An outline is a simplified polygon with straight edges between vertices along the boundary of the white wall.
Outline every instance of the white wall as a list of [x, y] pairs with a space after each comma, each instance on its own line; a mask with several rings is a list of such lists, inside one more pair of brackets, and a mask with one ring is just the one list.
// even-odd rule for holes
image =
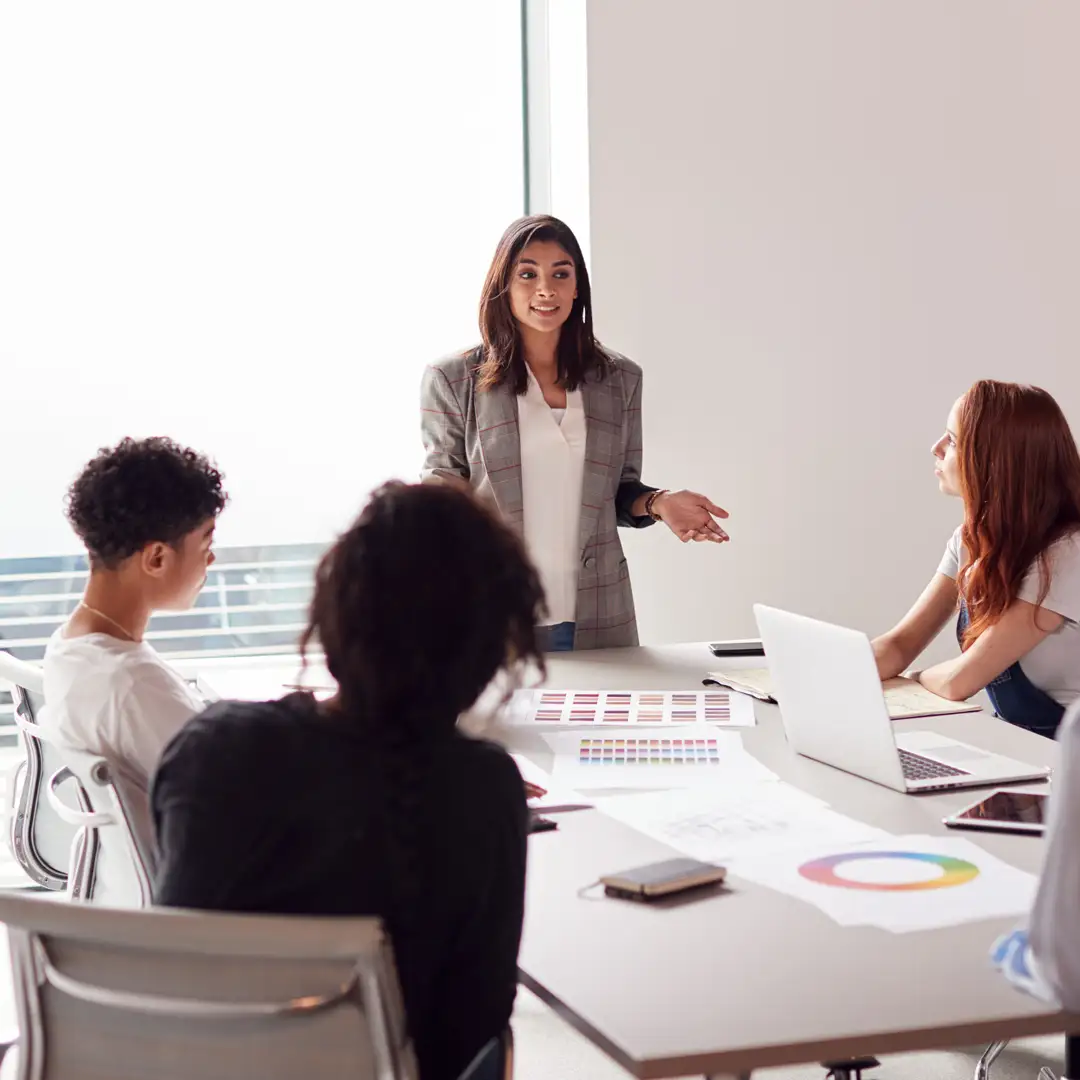
[[929, 453], [955, 397], [979, 376], [1034, 381], [1053, 391], [1080, 432], [1080, 65], [1080, 4], [1043, 0], [633, 0], [588, 0], [592, 268], [598, 332], [645, 365], [645, 479], [704, 490], [731, 511], [731, 545], [682, 548], [657, 527], [627, 540], [644, 642], [753, 633], [752, 601], [767, 601], [877, 632], [892, 623], [932, 574], [961, 507], [937, 494]]

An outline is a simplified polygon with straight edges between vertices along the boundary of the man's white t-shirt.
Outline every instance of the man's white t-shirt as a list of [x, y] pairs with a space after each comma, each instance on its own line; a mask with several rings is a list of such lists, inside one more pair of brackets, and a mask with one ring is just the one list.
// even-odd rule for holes
[[205, 707], [182, 679], [146, 642], [130, 642], [99, 633], [65, 639], [59, 629], [50, 639], [43, 662], [45, 705], [38, 720], [44, 729], [77, 748], [106, 757], [147, 790], [165, 747], [188, 720]]
[[[1046, 637], [1020, 660], [1022, 670], [1030, 681], [1060, 704], [1067, 706], [1080, 698], [1080, 532], [1075, 532], [1064, 537], [1052, 546], [1049, 552], [1050, 579], [1048, 592], [1042, 602], [1043, 607], [1062, 616], [1064, 621], [1058, 630]], [[948, 544], [938, 572], [955, 580], [966, 558], [960, 538], [961, 530], [957, 529]], [[1037, 562], [1027, 574], [1017, 597], [1032, 604], [1038, 604], [1042, 582]]]

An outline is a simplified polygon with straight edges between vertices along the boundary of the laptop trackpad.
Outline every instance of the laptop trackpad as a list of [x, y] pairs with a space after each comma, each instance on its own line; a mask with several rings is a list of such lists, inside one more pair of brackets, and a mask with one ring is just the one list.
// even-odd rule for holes
[[957, 766], [970, 762], [998, 756], [933, 732], [915, 732], [897, 739], [897, 743], [901, 748], [914, 752], [928, 755], [944, 763]]

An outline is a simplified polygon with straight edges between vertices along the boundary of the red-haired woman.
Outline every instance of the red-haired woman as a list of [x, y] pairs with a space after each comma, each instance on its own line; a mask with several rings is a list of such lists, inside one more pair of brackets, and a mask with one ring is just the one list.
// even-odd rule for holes
[[953, 405], [944, 434], [933, 447], [939, 486], [944, 493], [963, 498], [965, 520], [949, 542], [938, 571], [914, 606], [896, 627], [873, 642], [881, 678], [893, 677], [909, 667], [959, 608], [957, 631], [961, 655], [918, 673], [921, 684], [945, 698], [963, 700], [986, 688], [997, 715], [1014, 724], [1053, 738], [1067, 705], [1080, 698], [1080, 455], [1066, 419], [1054, 399], [1044, 389], [981, 379]]

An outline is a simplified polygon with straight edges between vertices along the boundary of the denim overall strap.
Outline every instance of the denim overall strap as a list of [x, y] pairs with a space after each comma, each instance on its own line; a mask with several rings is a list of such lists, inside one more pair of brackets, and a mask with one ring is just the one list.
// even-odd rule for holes
[[564, 622], [562, 623], [537, 627], [538, 641], [543, 652], [547, 653], [573, 651], [575, 647], [576, 622]]
[[[1027, 730], [1050, 738], [1054, 737], [1064, 713], [1064, 707], [1044, 691], [1033, 684], [1023, 671], [1018, 660], [1004, 671], [985, 688], [998, 717]], [[965, 601], [962, 597], [957, 626], [957, 638], [960, 643], [969, 624], [969, 614]]]

